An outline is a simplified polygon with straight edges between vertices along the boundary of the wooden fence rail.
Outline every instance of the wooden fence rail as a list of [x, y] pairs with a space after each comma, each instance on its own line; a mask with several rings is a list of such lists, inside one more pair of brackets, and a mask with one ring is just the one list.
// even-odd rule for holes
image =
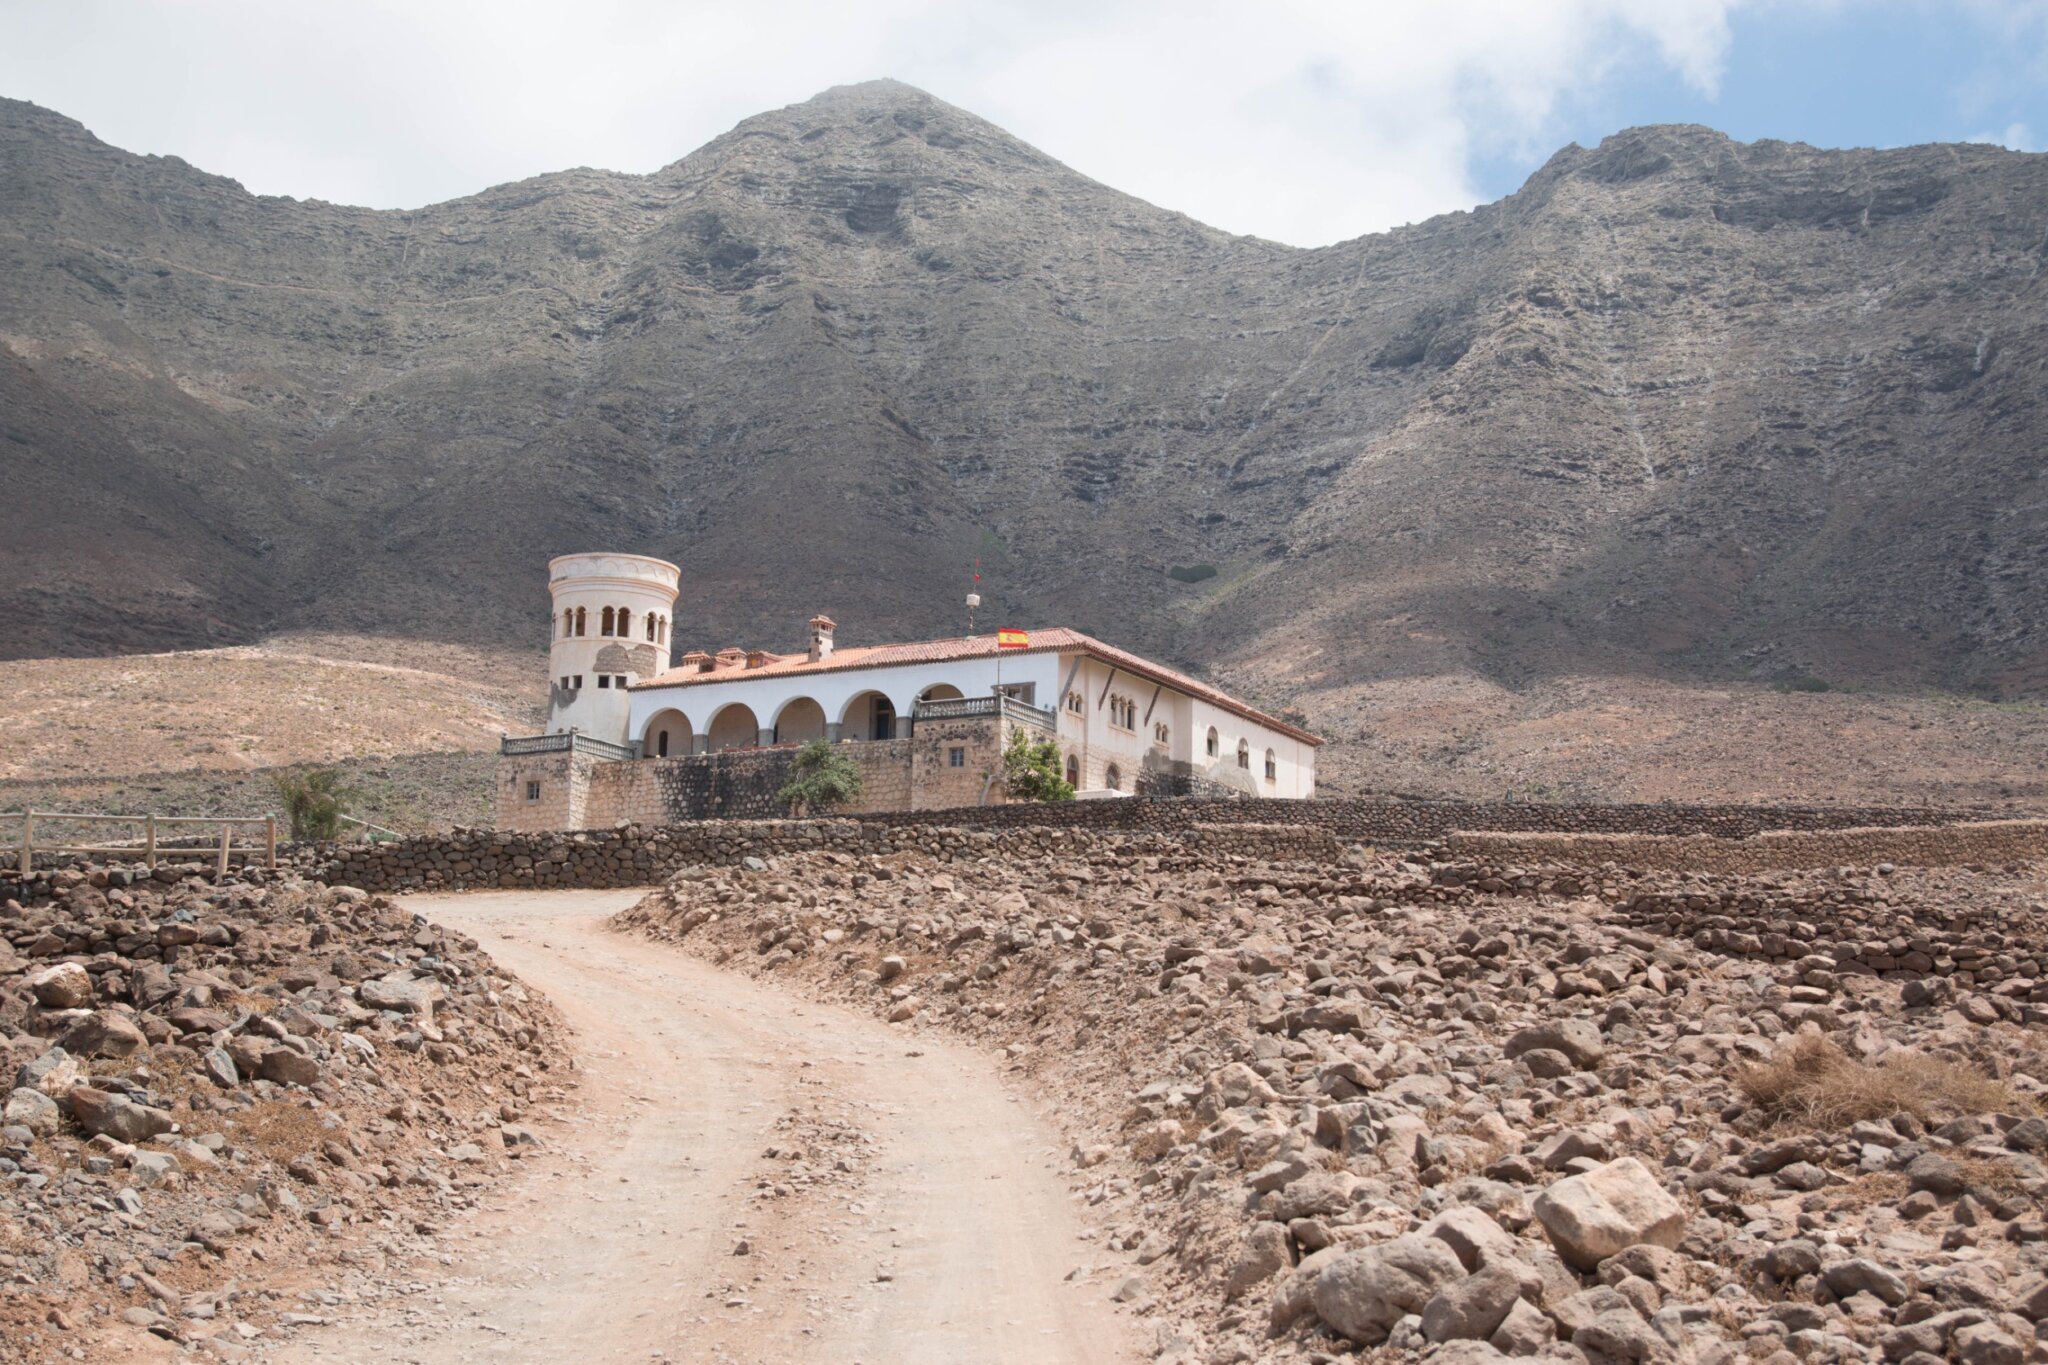
[[[217, 876], [226, 876], [231, 856], [239, 853], [246, 864], [260, 855], [266, 868], [276, 869], [278, 837], [275, 815], [244, 817], [189, 817], [41, 811], [30, 809], [18, 812], [0, 812], [0, 821], [19, 820], [22, 828], [18, 849], [18, 871], [24, 879], [33, 872], [35, 853], [50, 855], [77, 854], [137, 858], [153, 870], [165, 851], [159, 847], [159, 830], [164, 827], [218, 827], [219, 833], [217, 847], [210, 841], [205, 849], [174, 849], [179, 853], [214, 852]], [[58, 824], [124, 824], [143, 827], [140, 841], [120, 844], [86, 845], [51, 840], [38, 844], [36, 837], [37, 820]], [[262, 826], [262, 844], [234, 845], [234, 830], [243, 826]]]

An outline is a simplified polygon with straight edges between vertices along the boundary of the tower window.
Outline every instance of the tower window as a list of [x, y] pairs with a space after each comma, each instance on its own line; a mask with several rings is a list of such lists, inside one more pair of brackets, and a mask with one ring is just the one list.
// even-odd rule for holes
[[582, 675], [572, 675], [571, 684], [572, 690], [580, 690], [583, 684], [583, 680]]
[[620, 608], [618, 612], [617, 623], [617, 635], [623, 638], [630, 638], [631, 630], [631, 613], [628, 609]]
[[582, 638], [586, 633], [586, 609], [578, 606], [575, 610], [575, 635]]
[[614, 635], [614, 609], [609, 606], [602, 608], [600, 628], [601, 636], [608, 637]]
[[597, 685], [601, 689], [608, 689], [611, 685], [611, 675], [599, 675]]

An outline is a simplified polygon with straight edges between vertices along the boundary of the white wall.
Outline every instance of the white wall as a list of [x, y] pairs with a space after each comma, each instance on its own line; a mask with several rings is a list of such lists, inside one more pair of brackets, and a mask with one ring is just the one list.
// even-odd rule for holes
[[[666, 621], [671, 617], [680, 577], [676, 566], [648, 557], [618, 554], [582, 554], [558, 557], [550, 562], [550, 701], [546, 732], [561, 733], [573, 728], [598, 739], [623, 744], [629, 742], [629, 695], [624, 689], [597, 686], [600, 675], [624, 676], [629, 684], [665, 670], [672, 646], [646, 640], [646, 620], [651, 613]], [[602, 634], [603, 612], [608, 607], [630, 612], [630, 628], [623, 636]], [[584, 632], [581, 636], [564, 633], [564, 612], [584, 612]], [[562, 678], [582, 677], [581, 688], [563, 689]]]
[[[1314, 793], [1314, 746], [1225, 709], [1085, 656], [1072, 685], [1068, 685], [1072, 659], [1062, 661], [1059, 735], [1064, 750], [1081, 758], [1082, 790], [1101, 789], [1110, 763], [1121, 769], [1121, 789], [1130, 792], [1146, 755], [1155, 751], [1152, 725], [1164, 720], [1170, 729], [1164, 757], [1194, 765], [1195, 769], [1239, 790], [1267, 797], [1306, 798]], [[1136, 703], [1136, 725], [1131, 731], [1112, 726], [1109, 697], [1125, 695]], [[1069, 686], [1083, 694], [1083, 714], [1078, 717], [1065, 709], [1064, 694]], [[1218, 729], [1220, 754], [1214, 762], [1205, 756], [1206, 731], [1212, 725]], [[1241, 737], [1251, 745], [1250, 768], [1236, 767], [1236, 746]], [[1269, 747], [1276, 757], [1276, 777], [1270, 782], [1264, 778], [1264, 756]]]
[[[843, 722], [849, 704], [866, 692], [880, 692], [889, 699], [899, 719], [910, 716], [919, 692], [938, 684], [951, 684], [965, 697], [990, 696], [998, 678], [998, 660], [989, 658], [946, 663], [927, 663], [806, 674], [751, 676], [743, 669], [712, 675], [716, 680], [677, 686], [635, 688], [629, 692], [631, 711], [628, 731], [634, 741], [642, 740], [653, 716], [669, 708], [685, 714], [695, 735], [706, 735], [716, 714], [732, 703], [746, 704], [753, 712], [759, 729], [772, 729], [783, 705], [801, 697], [818, 701], [831, 725]], [[1035, 704], [1045, 708], [1056, 684], [1057, 656], [1050, 653], [1020, 653], [999, 660], [1002, 684], [1035, 683]]]

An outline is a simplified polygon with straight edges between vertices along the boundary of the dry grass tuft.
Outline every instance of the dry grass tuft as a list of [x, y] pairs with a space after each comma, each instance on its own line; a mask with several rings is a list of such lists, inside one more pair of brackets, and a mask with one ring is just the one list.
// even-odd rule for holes
[[259, 1101], [229, 1120], [226, 1131], [238, 1146], [255, 1151], [281, 1164], [287, 1164], [298, 1156], [314, 1151], [329, 1134], [312, 1111], [285, 1101]]
[[1963, 1062], [1917, 1053], [1893, 1053], [1872, 1064], [1855, 1061], [1826, 1037], [1803, 1036], [1771, 1061], [1741, 1067], [1734, 1082], [1752, 1105], [1776, 1121], [1839, 1128], [1864, 1120], [1882, 1120], [1904, 1111], [1927, 1123], [1939, 1123], [1964, 1115], [1992, 1112], [2029, 1113], [2035, 1107], [2002, 1082]]

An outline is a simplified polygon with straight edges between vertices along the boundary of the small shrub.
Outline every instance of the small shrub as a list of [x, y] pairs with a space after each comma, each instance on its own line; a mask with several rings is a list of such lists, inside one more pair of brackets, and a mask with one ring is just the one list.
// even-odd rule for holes
[[1013, 731], [1002, 755], [1008, 794], [1015, 799], [1034, 801], [1064, 801], [1074, 799], [1075, 789], [1061, 774], [1061, 757], [1056, 744], [1051, 740], [1031, 741], [1022, 729]]
[[1186, 566], [1174, 566], [1168, 569], [1168, 576], [1178, 582], [1191, 584], [1201, 582], [1216, 577], [1218, 573], [1217, 565], [1204, 563]]
[[1961, 1061], [1919, 1053], [1893, 1052], [1872, 1063], [1856, 1062], [1828, 1038], [1804, 1035], [1770, 1061], [1741, 1067], [1733, 1079], [1750, 1104], [1776, 1121], [1806, 1123], [1825, 1128], [1842, 1128], [1863, 1120], [1882, 1120], [1904, 1111], [1931, 1125], [1968, 1114], [2032, 1112], [2033, 1106], [2000, 1081]]
[[298, 772], [280, 772], [272, 778], [273, 788], [288, 819], [291, 839], [332, 840], [338, 836], [343, 816], [349, 815], [358, 793], [343, 785], [341, 774], [333, 769], [315, 769]]
[[823, 810], [857, 800], [862, 792], [862, 773], [857, 763], [848, 755], [836, 749], [829, 741], [818, 739], [806, 743], [794, 757], [791, 779], [777, 792], [777, 800], [794, 813]]

